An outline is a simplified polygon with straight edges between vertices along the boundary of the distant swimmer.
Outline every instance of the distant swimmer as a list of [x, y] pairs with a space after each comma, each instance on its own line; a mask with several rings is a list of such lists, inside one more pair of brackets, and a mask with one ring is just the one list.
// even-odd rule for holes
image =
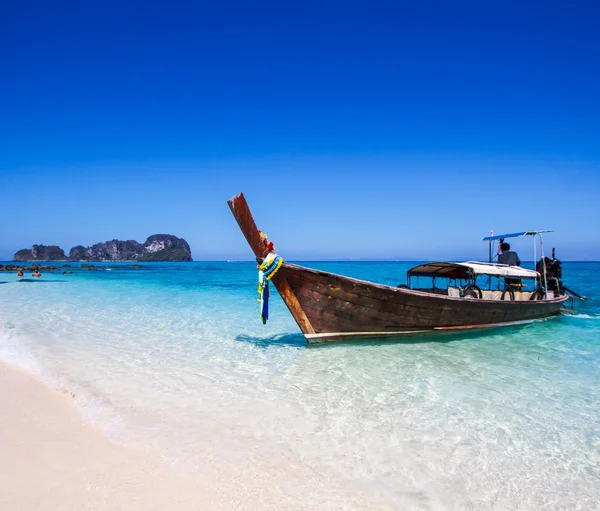
[[42, 275], [37, 268], [33, 273], [32, 276], [36, 278], [38, 278], [42, 276]]
[[21, 270], [19, 270], [17, 274], [18, 277], [23, 277], [24, 275], [23, 271]]

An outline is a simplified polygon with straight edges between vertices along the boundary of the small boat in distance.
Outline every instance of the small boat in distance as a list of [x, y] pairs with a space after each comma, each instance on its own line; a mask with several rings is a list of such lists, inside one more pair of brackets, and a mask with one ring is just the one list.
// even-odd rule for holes
[[[421, 264], [409, 270], [406, 283], [396, 287], [374, 283], [280, 261], [278, 270], [271, 275], [271, 279], [309, 344], [344, 340], [378, 338], [398, 338], [409, 335], [422, 335], [441, 332], [505, 326], [527, 323], [558, 314], [566, 301], [572, 298], [561, 289], [559, 261], [544, 257], [542, 243], [542, 257], [535, 270], [493, 263], [469, 262], [462, 263], [438, 262]], [[259, 264], [274, 259], [273, 246], [257, 228], [243, 194], [239, 193], [227, 202]], [[524, 232], [483, 238], [490, 242], [490, 262], [492, 259], [492, 243], [507, 237], [531, 235], [535, 238], [545, 231], [528, 231]]]

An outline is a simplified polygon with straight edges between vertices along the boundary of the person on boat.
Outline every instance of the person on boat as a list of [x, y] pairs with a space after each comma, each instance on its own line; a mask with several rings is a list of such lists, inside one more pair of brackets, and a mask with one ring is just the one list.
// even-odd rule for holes
[[[502, 242], [500, 246], [501, 252], [498, 256], [498, 264], [505, 264], [511, 266], [520, 266], [521, 262], [516, 252], [510, 250], [510, 244], [508, 243]], [[521, 279], [517, 278], [508, 278], [508, 277], [504, 279], [505, 286], [512, 287], [519, 287], [522, 283]]]
[[498, 255], [498, 264], [504, 264], [512, 266], [520, 266], [521, 262], [516, 252], [510, 250], [510, 244], [503, 242], [500, 247], [501, 249], [501, 254]]

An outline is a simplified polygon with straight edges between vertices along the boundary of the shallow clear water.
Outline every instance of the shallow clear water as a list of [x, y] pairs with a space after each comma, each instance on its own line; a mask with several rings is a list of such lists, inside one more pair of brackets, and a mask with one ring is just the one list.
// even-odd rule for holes
[[[16, 273], [0, 272], [0, 358], [28, 369], [52, 385], [73, 392], [89, 420], [103, 427], [114, 440], [156, 451], [179, 470], [201, 473], [221, 489], [270, 485], [279, 489], [293, 506], [326, 509], [597, 509], [600, 498], [600, 297], [599, 263], [563, 263], [564, 281], [573, 290], [597, 299], [577, 303], [574, 313], [525, 326], [411, 342], [367, 342], [308, 347], [288, 311], [273, 290], [268, 325], [261, 325], [256, 297], [256, 269], [254, 263], [145, 263], [139, 270], [128, 264], [98, 264], [100, 271], [87, 271], [75, 263], [71, 274], [45, 272], [41, 279], [17, 279]], [[343, 263], [306, 263], [313, 267], [388, 284], [401, 283], [411, 263]]]

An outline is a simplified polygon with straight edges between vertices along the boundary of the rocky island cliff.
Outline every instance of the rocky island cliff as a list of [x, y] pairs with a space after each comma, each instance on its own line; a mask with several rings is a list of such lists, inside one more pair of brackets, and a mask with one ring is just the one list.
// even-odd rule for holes
[[145, 243], [141, 244], [134, 240], [123, 241], [119, 240], [114, 240], [96, 244], [90, 247], [79, 245], [72, 248], [67, 257], [61, 247], [55, 246], [33, 245], [31, 249], [23, 249], [14, 254], [13, 261], [42, 261], [53, 260], [60, 261], [64, 260], [77, 261], [192, 261], [191, 251], [188, 243], [182, 238], [167, 234], [156, 234], [147, 238]]
[[42, 261], [49, 260], [55, 260], [57, 261], [68, 260], [68, 258], [60, 247], [56, 246], [47, 246], [34, 244], [31, 249], [23, 249], [14, 254], [13, 261], [23, 261], [38, 260]]

